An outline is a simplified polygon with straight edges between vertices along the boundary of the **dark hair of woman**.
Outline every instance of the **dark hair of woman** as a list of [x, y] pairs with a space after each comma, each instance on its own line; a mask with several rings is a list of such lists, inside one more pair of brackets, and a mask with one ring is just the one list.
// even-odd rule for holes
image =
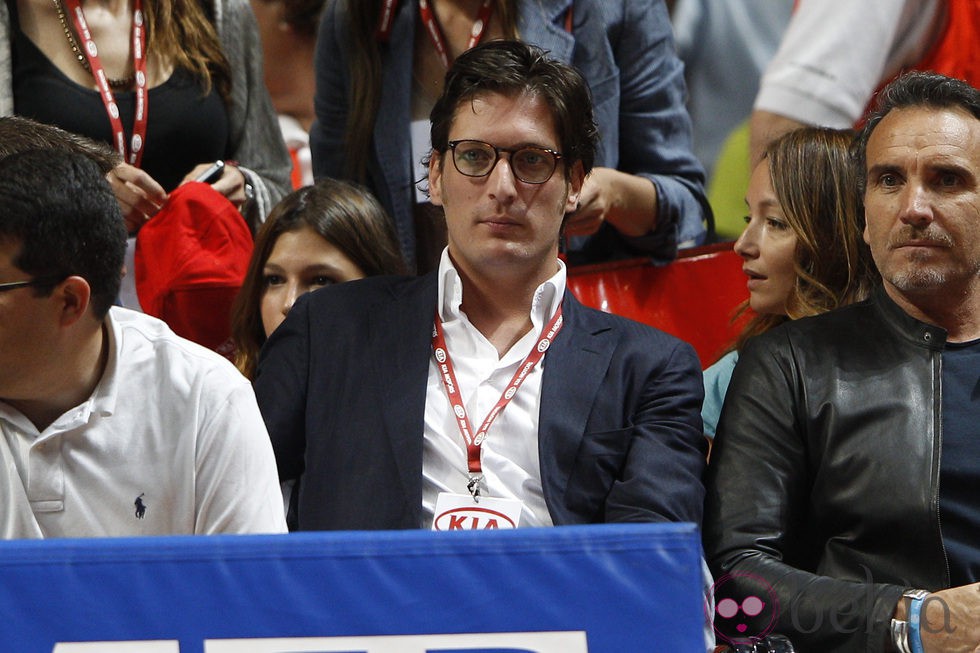
[[[347, 136], [347, 150], [348, 154], [346, 175], [365, 184], [373, 132], [380, 100], [382, 75], [381, 70], [381, 55], [385, 45], [376, 37], [383, 0], [334, 0], [347, 3], [351, 22], [350, 81]], [[505, 38], [517, 40], [517, 0], [495, 0], [494, 15], [500, 19]], [[401, 0], [410, 2], [414, 5], [417, 0]]]
[[255, 245], [243, 285], [235, 301], [232, 313], [232, 336], [237, 348], [235, 364], [249, 378], [254, 377], [259, 351], [266, 338], [260, 308], [264, 290], [263, 271], [277, 241], [282, 234], [308, 227], [337, 248], [367, 276], [407, 274], [390, 219], [375, 198], [361, 186], [340, 180], [324, 179], [314, 185], [301, 188], [288, 195], [275, 206], [256, 236]]

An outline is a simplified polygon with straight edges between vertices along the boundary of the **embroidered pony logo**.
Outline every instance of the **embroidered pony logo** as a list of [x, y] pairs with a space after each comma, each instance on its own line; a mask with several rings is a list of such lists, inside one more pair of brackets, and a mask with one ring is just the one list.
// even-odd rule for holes
[[142, 499], [145, 493], [141, 493], [136, 499], [134, 503], [135, 507], [135, 515], [137, 519], [143, 519], [145, 515], [146, 510], [146, 506]]

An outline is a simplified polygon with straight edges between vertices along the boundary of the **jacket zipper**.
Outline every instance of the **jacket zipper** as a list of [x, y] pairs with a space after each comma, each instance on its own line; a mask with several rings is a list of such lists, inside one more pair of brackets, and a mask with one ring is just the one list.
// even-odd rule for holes
[[938, 417], [935, 420], [934, 426], [936, 435], [934, 447], [934, 458], [936, 462], [934, 466], [935, 480], [933, 499], [933, 504], [935, 508], [936, 522], [939, 533], [939, 541], [945, 567], [944, 587], [949, 587], [951, 575], [947, 551], [945, 545], [942, 528], [940, 505], [940, 480], [942, 456], [943, 429], [942, 380], [942, 351], [933, 351], [934, 369], [934, 382], [939, 392], [934, 393], [935, 413]]

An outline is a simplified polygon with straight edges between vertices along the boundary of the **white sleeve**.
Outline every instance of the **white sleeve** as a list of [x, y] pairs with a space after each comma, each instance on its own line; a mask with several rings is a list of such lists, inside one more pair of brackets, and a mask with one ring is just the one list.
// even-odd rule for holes
[[860, 118], [877, 87], [904, 66], [912, 64], [924, 55], [934, 30], [936, 15], [942, 7], [938, 0], [801, 0], [785, 33], [778, 50], [763, 76], [754, 108], [785, 116], [803, 123], [839, 128], [849, 128]]
[[195, 534], [233, 533], [285, 533], [286, 529], [282, 495], [272, 446], [250, 384], [243, 377], [226, 395], [223, 400], [217, 399], [215, 410], [209, 414], [198, 435], [197, 446], [195, 497], [196, 505]]

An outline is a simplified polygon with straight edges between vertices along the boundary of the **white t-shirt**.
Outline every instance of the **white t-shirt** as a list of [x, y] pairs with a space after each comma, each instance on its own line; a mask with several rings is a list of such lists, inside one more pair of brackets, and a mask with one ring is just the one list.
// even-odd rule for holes
[[[559, 271], [536, 289], [531, 310], [532, 329], [500, 358], [497, 350], [470, 322], [461, 310], [462, 290], [460, 278], [444, 249], [438, 272], [438, 304], [448, 350], [453, 363], [460, 392], [473, 430], [477, 430], [508, 386], [519, 365], [537, 343], [543, 329], [554, 315], [563, 298], [566, 284], [566, 268], [558, 259]], [[543, 369], [547, 362], [546, 354], [525, 380], [504, 411], [497, 416], [481, 446], [484, 496], [520, 500], [523, 504], [520, 526], [553, 526], [543, 494], [538, 447], [538, 427]], [[468, 473], [466, 449], [434, 358], [430, 357], [424, 417], [423, 471], [423, 528], [430, 528], [438, 493], [467, 494]]]
[[284, 532], [286, 528], [273, 451], [250, 384], [225, 358], [175, 335], [161, 320], [114, 306], [106, 319], [109, 353], [103, 377], [87, 401], [63, 414], [40, 434], [26, 416], [0, 401], [0, 534], [4, 539], [41, 537], [137, 536], [141, 535]]
[[802, 123], [837, 128], [850, 128], [862, 115], [876, 88], [906, 66], [916, 63], [928, 52], [944, 14], [944, 5], [937, 0], [801, 0], [789, 24], [776, 54], [762, 78], [754, 108], [785, 116]]

